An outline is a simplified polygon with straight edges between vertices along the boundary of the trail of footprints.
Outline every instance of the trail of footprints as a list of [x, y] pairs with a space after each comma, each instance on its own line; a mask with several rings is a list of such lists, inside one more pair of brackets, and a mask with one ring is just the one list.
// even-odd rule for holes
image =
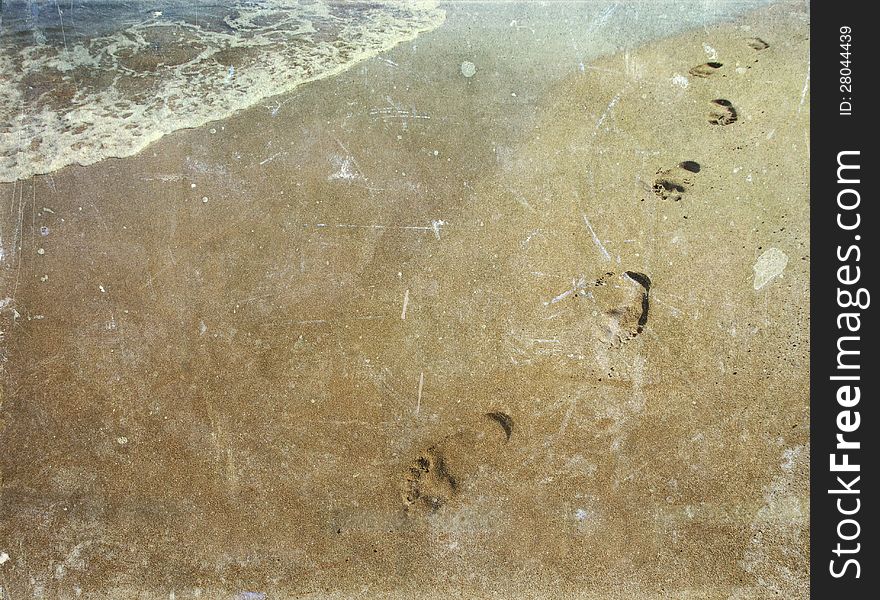
[[[674, 168], [657, 170], [651, 188], [653, 193], [662, 200], [681, 201], [692, 187], [694, 175], [699, 174], [702, 168], [698, 162], [691, 160], [681, 162]], [[616, 335], [623, 341], [634, 338], [644, 330], [649, 313], [651, 280], [647, 275], [628, 270], [625, 275], [643, 287], [641, 310], [637, 319], [633, 322], [635, 311], [632, 306], [621, 306], [608, 311], [608, 316], [616, 320], [617, 326], [608, 330], [617, 329]], [[738, 111], [731, 101], [720, 97], [709, 102], [708, 122], [712, 125], [724, 127], [737, 122], [739, 118]], [[692, 76], [704, 79], [712, 77], [722, 69], [723, 63], [714, 60], [693, 67], [688, 71]], [[746, 44], [755, 51], [759, 52], [769, 48], [769, 44], [760, 37], [746, 38]], [[596, 285], [604, 285], [604, 277], [596, 280]], [[605, 276], [614, 276], [612, 272]]]
[[[693, 183], [690, 176], [700, 172], [701, 166], [696, 161], [684, 161], [673, 169], [662, 169], [658, 171], [652, 185], [652, 189], [655, 195], [664, 200], [680, 201], [685, 195]], [[739, 118], [739, 113], [731, 101], [723, 98], [717, 98], [709, 102], [708, 122], [715, 126], [727, 126], [737, 122]], [[692, 76], [705, 79], [713, 76], [724, 66], [722, 62], [710, 61], [691, 68], [689, 72]], [[746, 38], [746, 44], [755, 51], [759, 52], [769, 48], [769, 44], [760, 37]]]
[[[511, 440], [514, 432], [514, 421], [510, 415], [498, 411], [483, 414], [477, 426], [467, 427], [446, 437], [422, 450], [409, 464], [402, 477], [401, 496], [404, 511], [413, 514], [429, 514], [437, 512], [445, 506], [461, 501], [468, 488], [468, 480], [481, 465], [489, 464], [501, 448]], [[623, 275], [643, 289], [637, 301], [616, 306], [606, 311], [606, 316], [616, 324], [616, 334], [624, 341], [634, 338], [644, 330], [648, 320], [651, 280], [646, 274], [627, 270]], [[607, 272], [593, 282], [593, 287], [604, 287], [615, 273]]]
[[[435, 512], [461, 496], [466, 478], [497, 449], [494, 445], [510, 442], [514, 425], [510, 416], [502, 412], [485, 413], [483, 424], [494, 423], [495, 435], [487, 435], [487, 431], [462, 431], [447, 437], [423, 450], [409, 465], [403, 477], [402, 494], [403, 505], [408, 512], [417, 510]], [[643, 289], [633, 300], [611, 302], [612, 308], [605, 311], [606, 322], [606, 342], [616, 339], [622, 342], [632, 340], [644, 331], [649, 319], [651, 280], [647, 274], [627, 270], [623, 275]], [[693, 177], [703, 169], [697, 161], [685, 160], [673, 168], [658, 170], [652, 185], [653, 194], [664, 200], [681, 201], [693, 184]], [[719, 97], [709, 102], [708, 122], [714, 126], [728, 126], [738, 121], [739, 114], [732, 102]], [[721, 62], [711, 61], [693, 67], [688, 71], [692, 76], [703, 79], [715, 76], [724, 66]], [[770, 44], [755, 36], [746, 40], [748, 46], [758, 52], [768, 48]], [[590, 287], [604, 287], [615, 273], [608, 272], [595, 280]]]
[[[725, 126], [736, 122], [739, 116], [737, 111], [733, 104], [728, 100], [721, 98], [710, 101], [709, 124], [720, 126]], [[695, 66], [689, 70], [689, 74], [698, 78], [707, 78], [711, 77], [723, 67], [723, 62], [712, 61]], [[755, 37], [745, 39], [747, 45], [754, 50], [759, 52], [769, 48], [769, 44], [761, 38]]]

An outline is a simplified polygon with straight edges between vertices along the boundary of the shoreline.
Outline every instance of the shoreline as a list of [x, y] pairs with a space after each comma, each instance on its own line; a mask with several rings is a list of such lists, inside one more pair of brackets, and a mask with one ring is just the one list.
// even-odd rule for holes
[[[129, 67], [119, 70], [121, 60], [115, 54], [113, 48], [125, 45], [116, 38], [127, 40], [131, 37], [147, 38], [147, 32], [153, 27], [160, 31], [165, 29], [178, 30], [172, 35], [195, 35], [194, 39], [177, 42], [177, 46], [198, 45], [203, 42], [198, 36], [204, 36], [208, 40], [218, 37], [217, 46], [207, 58], [201, 57], [207, 51], [195, 54], [181, 47], [175, 47], [175, 42], [163, 39], [168, 35], [157, 34], [158, 38], [168, 45], [167, 51], [172, 54], [171, 60], [183, 61], [181, 65], [166, 68], [160, 61], [155, 65], [145, 67], [147, 71], [138, 73], [139, 77], [154, 75], [164, 68], [163, 76], [157, 79], [155, 84], [167, 94], [163, 99], [164, 106], [161, 110], [154, 106], [154, 98], [148, 98], [139, 103], [137, 97], [130, 99], [119, 95], [116, 90], [117, 84], [128, 89], [128, 93], [134, 94], [137, 87], [136, 81], [124, 81], [120, 85], [115, 82], [107, 89], [101, 89], [97, 83], [89, 95], [95, 103], [108, 101], [107, 97], [117, 97], [116, 102], [119, 106], [113, 107], [99, 104], [78, 106], [63, 112], [52, 109], [50, 100], [41, 105], [37, 104], [51, 94], [46, 90], [29, 100], [50, 114], [40, 115], [41, 121], [24, 124], [9, 125], [10, 132], [5, 134], [5, 139], [11, 139], [17, 131], [20, 138], [26, 135], [31, 141], [27, 148], [24, 143], [10, 149], [12, 156], [38, 149], [52, 137], [68, 139], [63, 147], [55, 149], [54, 157], [47, 158], [31, 156], [28, 166], [17, 168], [0, 163], [0, 184], [24, 181], [34, 176], [52, 173], [69, 166], [85, 167], [110, 158], [126, 158], [139, 154], [166, 136], [176, 132], [200, 128], [226, 120], [261, 103], [293, 92], [302, 86], [336, 76], [364, 62], [389, 51], [401, 44], [415, 40], [418, 36], [442, 26], [445, 16], [440, 9], [434, 8], [437, 13], [430, 19], [424, 15], [419, 18], [428, 22], [422, 23], [412, 14], [412, 28], [396, 37], [385, 39], [378, 48], [373, 46], [380, 40], [370, 40], [352, 56], [339, 64], [321, 65], [322, 71], [313, 74], [316, 59], [306, 51], [307, 46], [296, 50], [304, 53], [302, 65], [293, 64], [285, 71], [277, 58], [265, 57], [260, 60], [253, 60], [254, 64], [239, 65], [238, 72], [235, 68], [236, 60], [246, 60], [247, 55], [243, 49], [237, 47], [230, 41], [209, 30], [202, 30], [199, 26], [180, 21], [160, 22], [161, 10], [152, 21], [146, 21], [106, 36], [100, 36], [94, 39], [86, 38], [87, 45], [79, 44], [69, 51], [65, 40], [63, 53], [58, 50], [58, 56], [39, 59], [47, 64], [42, 69], [27, 75], [36, 82], [26, 88], [57, 86], [61, 95], [60, 103], [72, 103], [83, 93], [77, 80], [76, 72], [108, 62], [107, 68], [117, 69], [116, 78], [122, 78], [133, 69]], [[228, 57], [222, 58], [216, 66], [227, 76], [223, 84], [227, 99], [231, 97], [237, 100], [219, 108], [220, 115], [199, 113], [199, 107], [194, 105], [186, 106], [185, 95], [186, 85], [181, 88], [179, 84], [193, 84], [189, 81], [174, 81], [182, 78], [182, 66], [196, 71], [201, 64], [213, 60], [212, 56], [234, 55], [234, 50], [240, 50], [242, 54], [238, 59]], [[204, 73], [201, 81], [194, 77], [197, 86], [202, 85], [205, 97], [202, 101], [210, 100], [216, 102], [217, 72], [212, 80]], [[134, 49], [135, 55], [127, 60], [135, 65], [138, 59], [147, 62], [161, 60], [150, 56], [147, 48]], [[242, 88], [257, 89], [270, 86], [257, 97], [242, 96]], [[170, 127], [162, 127], [157, 123], [152, 126], [143, 126], [131, 117], [139, 116], [142, 121], [152, 120], [156, 122], [173, 123]], [[24, 90], [10, 84], [10, 97], [21, 96]], [[428, 0], [413, 5], [422, 7], [427, 14], [432, 10], [432, 4]], [[347, 27], [341, 27], [336, 43], [344, 47], [346, 41], [342, 35]], [[278, 78], [294, 78], [294, 82], [276, 87]], [[20, 121], [23, 114], [9, 114], [11, 123]], [[192, 116], [187, 120], [181, 120], [180, 112], [192, 111]], [[311, 52], [317, 52], [318, 56], [329, 51], [319, 45]], [[254, 76], [249, 72], [260, 71], [261, 61], [266, 63], [263, 67], [267, 72]], [[38, 49], [30, 48], [22, 55], [33, 54], [39, 55]], [[313, 25], [307, 20], [303, 32], [308, 34]], [[320, 12], [313, 15], [304, 12], [303, 17], [321, 18]], [[107, 144], [116, 149], [110, 155], [105, 148]], [[401, 23], [384, 23], [389, 27], [400, 27]], [[8, 62], [21, 62], [21, 56], [16, 56]], [[107, 76], [99, 73], [91, 78], [97, 80]], [[90, 132], [91, 138], [81, 138], [82, 132]], [[389, 11], [396, 6], [393, 0], [386, 7]], [[380, 15], [375, 20], [391, 19], [386, 15]], [[0, 162], [8, 156], [5, 150], [0, 156]], [[272, 68], [282, 71], [267, 76]], [[262, 53], [271, 54], [269, 49], [259, 48]], [[130, 116], [124, 118], [112, 113], [124, 113]], [[113, 138], [124, 133], [128, 134], [127, 138]], [[296, 38], [292, 38], [291, 45], [301, 42]], [[163, 43], [155, 40], [154, 45], [158, 48]], [[189, 57], [185, 60], [182, 56], [174, 56], [175, 52]], [[75, 91], [68, 89], [72, 81]], [[48, 63], [55, 63], [53, 72]], [[126, 131], [130, 128], [135, 131], [131, 135]], [[44, 164], [40, 167], [30, 166], [30, 164]], [[12, 101], [4, 99], [6, 104], [11, 105]], [[331, 49], [338, 51], [335, 45], [330, 45]], [[108, 133], [107, 129], [114, 129], [114, 133]], [[201, 61], [191, 65], [191, 61]], [[251, 19], [259, 18], [252, 14]], [[249, 32], [241, 31], [242, 36]], [[76, 57], [72, 63], [70, 57]], [[97, 44], [98, 50], [92, 49]], [[77, 116], [82, 120], [77, 123]], [[242, 20], [239, 14], [236, 19]], [[243, 78], [244, 84], [238, 81]], [[311, 32], [317, 34], [318, 30]]]
[[[87, 167], [109, 159], [126, 159], [146, 151], [167, 136], [183, 131], [212, 127], [264, 103], [275, 100], [281, 103], [284, 97], [289, 97], [302, 87], [328, 78], [332, 78], [355, 68], [364, 61], [369, 61], [393, 51], [398, 46], [410, 43], [444, 25], [445, 15], [441, 21], [412, 31], [412, 35], [392, 42], [382, 50], [372, 50], [319, 74], [301, 79], [288, 89], [265, 94], [244, 104], [227, 107], [221, 116], [211, 117], [196, 115], [196, 120], [189, 123], [178, 123], [170, 130], [159, 129], [147, 130], [147, 137], [128, 140], [135, 145], [127, 149], [120, 148], [113, 154], [107, 154], [102, 144], [94, 147], [78, 142], [81, 147], [70, 153], [86, 153], [79, 159], [57, 158], [35, 172], [32, 168], [24, 174], [13, 176], [12, 171], [7, 174], [0, 170], [0, 185], [23, 182], [35, 176], [45, 176], [66, 168]], [[599, 50], [585, 50], [583, 60], [592, 61], [615, 51], [613, 46]], [[656, 32], [638, 38], [638, 46], [663, 37], [669, 37], [668, 33]], [[610, 11], [606, 10], [598, 15], [595, 23], [603, 24], [614, 14], [616, 7], [609, 6]], [[436, 2], [436, 10], [443, 11], [442, 5], [448, 5], [451, 10], [456, 2]], [[715, 18], [717, 22], [738, 18], [734, 13]], [[133, 107], [128, 112], [143, 112], [147, 107]], [[563, 0], [555, 8], [577, 2]], [[699, 25], [703, 27], [712, 26], [715, 22], [706, 22]], [[42, 141], [40, 134], [34, 134], [35, 138]], [[746, 10], [760, 10], [759, 7]], [[63, 72], [70, 69], [68, 65]], [[177, 23], [171, 22], [169, 27]]]

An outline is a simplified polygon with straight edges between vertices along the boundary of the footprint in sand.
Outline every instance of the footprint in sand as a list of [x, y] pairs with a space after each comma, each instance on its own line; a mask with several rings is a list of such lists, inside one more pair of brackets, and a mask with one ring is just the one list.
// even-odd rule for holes
[[651, 280], [647, 275], [633, 271], [625, 271], [623, 279], [631, 285], [623, 287], [623, 293], [626, 297], [621, 299], [620, 303], [605, 311], [606, 320], [602, 332], [604, 340], [614, 345], [615, 342], [624, 343], [633, 339], [643, 332], [648, 320], [650, 304], [650, 295]]
[[695, 174], [700, 172], [701, 168], [700, 164], [694, 161], [683, 161], [674, 169], [658, 170], [652, 185], [652, 191], [660, 198], [666, 200], [680, 201], [685, 193], [690, 189], [692, 182], [688, 173]]
[[724, 126], [732, 124], [738, 120], [738, 115], [737, 111], [731, 102], [725, 99], [715, 99], [710, 102], [711, 108], [709, 118], [709, 122], [714, 125]]
[[411, 463], [404, 474], [402, 496], [404, 506], [407, 511], [420, 510], [434, 512], [461, 497], [467, 489], [468, 478], [483, 464], [487, 463], [498, 450], [512, 438], [514, 424], [512, 418], [504, 412], [491, 412], [483, 415], [479, 422], [445, 438], [423, 450]]
[[419, 504], [433, 512], [439, 509], [457, 494], [459, 489], [458, 478], [449, 471], [444, 453], [441, 448], [432, 446], [419, 454], [410, 466], [405, 476], [403, 496], [405, 506], [408, 507]]
[[689, 70], [689, 73], [693, 76], [701, 78], [707, 78], [711, 76], [724, 65], [719, 62], [708, 62], [694, 67]]
[[756, 37], [752, 37], [747, 39], [748, 45], [755, 50], [760, 51], [769, 48], [769, 44], [761, 38]]
[[641, 303], [641, 310], [638, 317], [635, 333], [632, 337], [643, 332], [644, 328], [647, 323], [649, 311], [651, 279], [645, 274], [633, 271], [626, 271], [625, 275], [630, 279], [642, 286]]
[[602, 310], [594, 312], [593, 330], [592, 336], [613, 347], [619, 347], [641, 334], [645, 329], [649, 317], [651, 279], [646, 274], [634, 271], [627, 271], [619, 275], [609, 272], [589, 284], [590, 289], [585, 291]]

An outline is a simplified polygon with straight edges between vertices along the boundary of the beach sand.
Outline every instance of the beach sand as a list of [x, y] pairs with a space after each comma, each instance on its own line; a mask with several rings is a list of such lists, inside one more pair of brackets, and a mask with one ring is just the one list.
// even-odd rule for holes
[[314, 82], [222, 121], [168, 135], [139, 154], [1, 185], [3, 261], [2, 513], [0, 583], [9, 598], [658, 598], [752, 599], [808, 597], [809, 16], [803, 3], [784, 3], [567, 68], [505, 57], [530, 32], [514, 27], [494, 53], [492, 36], [462, 45], [463, 33], [481, 25], [463, 9], [444, 26], [333, 78]]

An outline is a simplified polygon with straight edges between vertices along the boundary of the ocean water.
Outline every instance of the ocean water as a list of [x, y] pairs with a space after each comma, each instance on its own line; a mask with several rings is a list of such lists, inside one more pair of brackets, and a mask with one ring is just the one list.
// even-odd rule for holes
[[252, 0], [243, 2], [87, 0], [20, 0], [2, 3], [0, 37], [0, 181], [13, 181], [74, 164], [88, 165], [110, 156], [131, 156], [169, 132], [224, 118], [265, 98], [291, 90], [302, 83], [336, 73], [443, 23], [445, 13], [429, 0], [328, 1], [324, 0]]
[[508, 31], [530, 30], [542, 50], [522, 48], [517, 56], [505, 56], [503, 60], [517, 60], [550, 78], [605, 53], [609, 53], [734, 16], [769, 0], [727, 0], [616, 2], [607, 0], [541, 1], [331, 0], [14, 0], [0, 4], [0, 183], [50, 172], [71, 164], [89, 165], [108, 157], [130, 157], [168, 133], [221, 119], [270, 97], [290, 91], [302, 83], [330, 76], [448, 22], [467, 46], [471, 36], [487, 34], [486, 23], [502, 24]]

